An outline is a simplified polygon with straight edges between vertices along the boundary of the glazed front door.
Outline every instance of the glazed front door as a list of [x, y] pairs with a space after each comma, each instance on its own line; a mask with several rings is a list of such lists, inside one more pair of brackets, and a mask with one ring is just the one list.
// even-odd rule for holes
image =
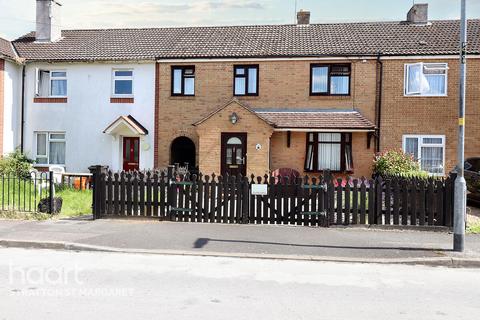
[[139, 170], [139, 137], [123, 137], [123, 171], [132, 171]]
[[247, 133], [222, 133], [222, 139], [221, 143], [222, 147], [221, 162], [221, 167], [222, 175], [228, 174], [231, 175], [236, 175], [241, 174], [245, 176], [246, 174], [246, 149]]

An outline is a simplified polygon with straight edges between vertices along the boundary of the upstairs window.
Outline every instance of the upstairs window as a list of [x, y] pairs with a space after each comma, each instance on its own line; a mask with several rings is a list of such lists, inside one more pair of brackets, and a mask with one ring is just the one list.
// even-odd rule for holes
[[244, 66], [234, 66], [234, 96], [257, 96], [259, 87], [258, 78], [258, 73], [259, 65], [248, 65]]
[[405, 64], [405, 95], [410, 96], [447, 96], [447, 79], [448, 63], [414, 63], [414, 64]]
[[55, 164], [60, 165], [65, 165], [65, 149], [66, 145], [65, 132], [35, 132], [36, 144], [36, 164], [43, 165], [51, 165]]
[[307, 144], [305, 162], [305, 171], [313, 172], [326, 170], [337, 171], [353, 171], [352, 144], [352, 137], [351, 133], [307, 133]]
[[403, 146], [404, 152], [412, 155], [415, 160], [419, 161], [421, 169], [428, 172], [433, 175], [443, 175], [444, 173], [445, 140], [445, 136], [439, 135], [426, 136], [422, 135], [405, 135], [403, 138]]
[[120, 97], [129, 97], [133, 96], [133, 70], [113, 70], [113, 96]]
[[311, 95], [350, 95], [350, 85], [351, 69], [350, 65], [344, 64], [313, 64], [311, 67], [310, 92]]
[[67, 72], [63, 70], [48, 70], [36, 69], [36, 76], [35, 95], [38, 97], [67, 97]]
[[172, 66], [172, 88], [171, 92], [172, 96], [195, 96], [195, 66]]

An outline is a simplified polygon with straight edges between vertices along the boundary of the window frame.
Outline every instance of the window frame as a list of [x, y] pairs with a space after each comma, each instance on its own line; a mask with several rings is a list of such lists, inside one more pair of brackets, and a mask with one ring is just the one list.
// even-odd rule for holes
[[[56, 69], [40, 68], [36, 68], [35, 71], [35, 91], [34, 96], [37, 98], [67, 98], [68, 96], [68, 71], [65, 69]], [[53, 95], [52, 92], [52, 81], [54, 80], [65, 80], [67, 85], [66, 86], [67, 95]], [[48, 90], [47, 88], [48, 95], [44, 96], [43, 97], [40, 93], [40, 73], [43, 72], [48, 72], [49, 76], [48, 82], [47, 87], [48, 85]], [[65, 76], [60, 77], [56, 77], [52, 80], [52, 73], [54, 73], [55, 72], [60, 72], [65, 73]]]
[[[310, 66], [310, 88], [309, 90], [310, 96], [351, 96], [352, 68], [350, 63], [311, 63]], [[349, 76], [348, 92], [347, 94], [341, 93], [340, 94], [336, 93], [331, 93], [331, 70], [333, 66], [348, 67], [349, 71]], [[313, 92], [313, 69], [321, 67], [328, 67], [327, 78], [327, 92]]]
[[[259, 96], [259, 85], [260, 79], [259, 68], [259, 64], [248, 64], [246, 65], [234, 65], [233, 68], [233, 96], [243, 97], [244, 96]], [[248, 69], [256, 69], [256, 92], [254, 93], [250, 93], [248, 92], [249, 82], [249, 74]], [[236, 79], [239, 78], [245, 78], [245, 94], [236, 94]], [[237, 75], [237, 69], [241, 69], [239, 68], [244, 68], [245, 70], [245, 74], [243, 75]]]
[[[35, 131], [34, 134], [34, 139], [35, 143], [34, 147], [35, 153], [35, 160], [36, 162], [38, 158], [47, 159], [47, 163], [35, 163], [35, 166], [40, 167], [54, 165], [65, 166], [66, 164], [67, 163], [59, 164], [51, 164], [50, 161], [50, 143], [53, 142], [63, 142], [65, 145], [65, 160], [66, 158], [66, 152], [67, 148], [66, 143], [66, 132], [64, 131]], [[39, 155], [38, 152], [38, 134], [42, 134], [46, 135], [46, 155]], [[63, 134], [64, 138], [63, 139], [59, 139], [51, 138], [52, 137], [50, 136], [55, 134]]]
[[[421, 170], [428, 172], [432, 176], [445, 176], [445, 169], [446, 147], [446, 135], [440, 135], [418, 134], [404, 134], [402, 138], [402, 149], [405, 154], [406, 152], [406, 140], [409, 138], [416, 138], [418, 142], [417, 152], [419, 157], [417, 161], [420, 165]], [[421, 152], [422, 146], [431, 147], [443, 147], [442, 158], [442, 166], [443, 168], [441, 173], [431, 173], [421, 168], [421, 160], [422, 156]], [[442, 144], [424, 144], [423, 141], [424, 138], [437, 138], [435, 139], [442, 138]]]
[[[326, 171], [342, 173], [344, 172], [349, 173], [353, 173], [354, 169], [353, 146], [352, 140], [354, 135], [350, 132], [306, 132], [306, 144], [304, 164], [304, 172], [317, 173]], [[320, 169], [318, 167], [318, 143], [331, 144], [340, 144], [340, 170]], [[340, 134], [341, 138], [340, 142], [330, 142], [318, 141], [318, 133]], [[308, 169], [307, 163], [308, 157], [308, 149], [309, 145], [313, 145], [313, 164], [314, 170]], [[351, 153], [351, 169], [346, 171], [346, 163], [345, 150], [347, 145], [351, 146], [350, 147]], [[314, 135], [314, 141], [312, 142], [309, 141], [309, 137], [310, 133]], [[347, 143], [346, 139], [347, 134], [349, 138]]]
[[[135, 89], [134, 84], [134, 69], [130, 68], [115, 68], [113, 69], [112, 70], [112, 84], [111, 97], [116, 98], [133, 98], [134, 96]], [[115, 86], [116, 80], [130, 80], [132, 83], [132, 93], [130, 94], [116, 94], [115, 91]], [[116, 76], [116, 74], [114, 74], [118, 71], [128, 71], [132, 72], [132, 76]]]
[[[447, 62], [426, 62], [428, 63], [420, 62], [414, 62], [410, 63], [404, 63], [404, 88], [403, 93], [404, 97], [448, 97], [448, 75], [449, 67]], [[444, 82], [445, 88], [445, 93], [441, 94], [423, 94], [421, 91], [417, 92], [408, 92], [409, 74], [408, 72], [410, 67], [415, 65], [421, 65], [422, 74], [425, 66], [434, 65], [444, 65], [444, 68], [438, 68], [444, 70], [445, 70]]]
[[[182, 66], [184, 65], [180, 66], [171, 66], [171, 96], [179, 96], [194, 97], [196, 93], [196, 69], [194, 65]], [[179, 93], [175, 93], [174, 90], [174, 84], [175, 80], [174, 75], [176, 70], [181, 70], [181, 92]], [[188, 78], [194, 78], [193, 94], [185, 94], [185, 79]], [[187, 69], [192, 69], [193, 71], [193, 76], [187, 75], [185, 75], [185, 70], [189, 70]]]

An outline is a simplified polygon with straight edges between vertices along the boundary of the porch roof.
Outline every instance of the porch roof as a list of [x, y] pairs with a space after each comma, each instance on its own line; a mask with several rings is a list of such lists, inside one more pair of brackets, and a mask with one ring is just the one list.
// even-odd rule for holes
[[135, 134], [142, 135], [146, 135], [148, 134], [148, 130], [139, 123], [133, 116], [130, 115], [126, 116], [120, 116], [106, 128], [103, 132], [104, 133], [111, 134], [115, 134], [122, 127], [126, 127]]
[[358, 111], [354, 109], [345, 110], [339, 109], [311, 110], [313, 109], [254, 109], [253, 111], [268, 122], [273, 123], [274, 128], [278, 131], [331, 131], [331, 130], [352, 132], [353, 131], [375, 131], [375, 125]]

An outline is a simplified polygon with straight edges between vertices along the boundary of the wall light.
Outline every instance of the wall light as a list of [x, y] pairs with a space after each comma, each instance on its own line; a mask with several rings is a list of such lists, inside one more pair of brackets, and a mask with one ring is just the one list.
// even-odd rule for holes
[[234, 111], [230, 116], [230, 120], [232, 124], [236, 124], [237, 123], [239, 119], [237, 114]]

